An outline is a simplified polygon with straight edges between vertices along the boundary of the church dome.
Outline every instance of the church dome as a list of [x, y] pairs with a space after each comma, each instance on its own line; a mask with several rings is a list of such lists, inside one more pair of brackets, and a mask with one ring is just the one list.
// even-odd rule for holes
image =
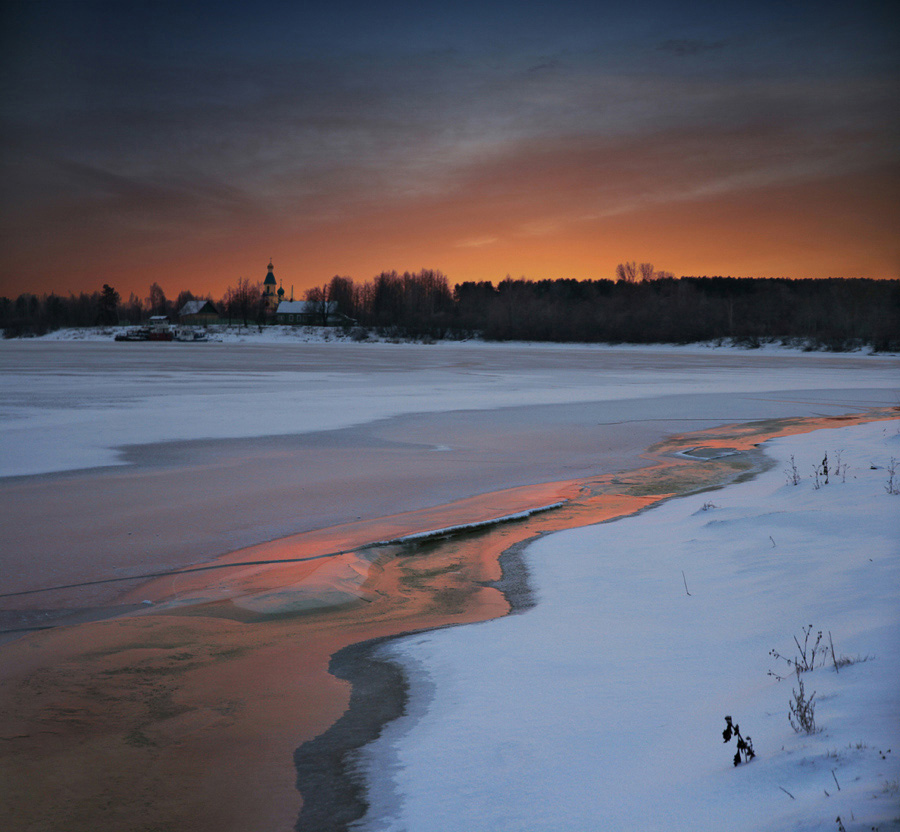
[[264, 285], [275, 285], [276, 281], [273, 274], [273, 265], [271, 261], [268, 265], [268, 272], [264, 281]]

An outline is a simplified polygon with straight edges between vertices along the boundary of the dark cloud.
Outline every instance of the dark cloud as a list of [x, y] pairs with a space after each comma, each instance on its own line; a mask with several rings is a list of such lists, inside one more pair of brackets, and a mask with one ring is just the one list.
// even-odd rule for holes
[[528, 68], [528, 72], [534, 74], [550, 72], [553, 72], [560, 69], [562, 65], [561, 61], [555, 58], [549, 58], [533, 65]]

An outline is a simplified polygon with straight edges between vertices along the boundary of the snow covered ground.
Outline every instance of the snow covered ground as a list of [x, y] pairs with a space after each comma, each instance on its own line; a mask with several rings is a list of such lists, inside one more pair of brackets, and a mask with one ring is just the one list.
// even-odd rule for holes
[[[217, 324], [204, 329], [210, 341], [221, 343], [270, 343], [327, 343], [352, 342], [356, 340], [355, 331], [336, 327], [269, 325], [264, 327]], [[134, 328], [130, 326], [106, 327], [63, 328], [32, 339], [23, 340], [69, 342], [109, 342], [119, 333]], [[690, 345], [578, 344], [573, 346], [589, 349], [618, 349], [657, 350], [662, 347], [686, 352], [731, 349], [747, 352], [747, 346], [736, 346], [722, 342], [699, 342]], [[759, 349], [767, 353], [780, 352], [794, 353], [806, 349], [806, 341], [798, 339], [792, 344], [760, 341]], [[500, 346], [504, 342], [486, 342], [476, 337], [464, 341], [444, 340], [431, 342], [431, 345], [456, 345], [463, 343], [476, 347]], [[397, 338], [379, 335], [374, 330], [366, 332], [362, 339], [371, 343], [399, 343]], [[553, 342], [528, 342], [529, 346], [553, 348], [561, 345]], [[868, 354], [867, 349], [848, 354]]]
[[[406, 667], [412, 680], [409, 714], [386, 728], [380, 740], [362, 750], [359, 763], [372, 785], [372, 810], [359, 828], [367, 830], [634, 830], [883, 830], [900, 828], [900, 495], [887, 493], [891, 458], [900, 459], [900, 428], [895, 420], [770, 441], [765, 448], [778, 464], [754, 480], [715, 492], [670, 501], [638, 516], [543, 537], [524, 553], [538, 604], [521, 615], [413, 636], [380, 649]], [[830, 651], [817, 653], [815, 670], [802, 674], [807, 698], [814, 693], [816, 734], [794, 733], [787, 717], [797, 679], [770, 649], [793, 658], [808, 626], [841, 656], [864, 659], [834, 670]], [[753, 761], [734, 768], [735, 741], [723, 744], [724, 715], [731, 715], [758, 754]], [[831, 482], [818, 488], [811, 473], [828, 453]], [[788, 483], [792, 455], [802, 479], [798, 485]]]

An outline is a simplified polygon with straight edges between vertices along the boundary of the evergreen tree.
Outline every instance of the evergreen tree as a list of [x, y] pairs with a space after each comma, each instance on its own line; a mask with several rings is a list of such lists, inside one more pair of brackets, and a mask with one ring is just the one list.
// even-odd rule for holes
[[107, 284], [103, 284], [99, 300], [98, 321], [99, 325], [115, 325], [118, 321], [118, 306], [120, 299], [119, 293], [113, 288]]

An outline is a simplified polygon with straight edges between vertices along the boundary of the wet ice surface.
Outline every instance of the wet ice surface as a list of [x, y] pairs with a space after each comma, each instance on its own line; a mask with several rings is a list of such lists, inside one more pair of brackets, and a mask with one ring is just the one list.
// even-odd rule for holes
[[189, 564], [265, 540], [344, 522], [385, 516], [513, 486], [575, 478], [636, 467], [643, 449], [665, 435], [736, 421], [845, 412], [896, 403], [897, 359], [817, 354], [506, 344], [131, 344], [27, 342], [0, 342], [0, 474], [0, 548], [6, 591]]

